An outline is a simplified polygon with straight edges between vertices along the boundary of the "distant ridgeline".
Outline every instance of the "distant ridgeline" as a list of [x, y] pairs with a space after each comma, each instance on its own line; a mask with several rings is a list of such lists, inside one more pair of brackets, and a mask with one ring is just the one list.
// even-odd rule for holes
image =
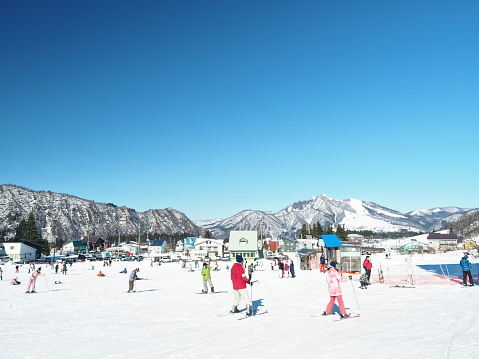
[[14, 239], [18, 227], [22, 219], [27, 219], [29, 214], [33, 214], [37, 227], [41, 229], [41, 237], [58, 244], [71, 240], [78, 240], [87, 235], [94, 236], [100, 236], [115, 243], [118, 239], [125, 240], [145, 240], [148, 234], [148, 239], [176, 239], [203, 234], [204, 230], [197, 226], [182, 213], [170, 208], [159, 210], [149, 210], [145, 212], [138, 212], [126, 207], [118, 207], [111, 203], [105, 204], [79, 198], [71, 195], [54, 193], [49, 191], [35, 191], [12, 185], [0, 185], [0, 240], [6, 241]]

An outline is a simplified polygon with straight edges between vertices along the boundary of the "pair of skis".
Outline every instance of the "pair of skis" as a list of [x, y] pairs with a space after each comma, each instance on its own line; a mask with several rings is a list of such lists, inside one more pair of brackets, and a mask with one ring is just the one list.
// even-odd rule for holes
[[[348, 313], [348, 317], [341, 317], [338, 319], [333, 320], [333, 322], [356, 318], [360, 317], [360, 314], [358, 313]], [[312, 317], [328, 317], [332, 316], [336, 318], [336, 313], [332, 313], [330, 314], [325, 314], [327, 315], [321, 314], [314, 314], [310, 316]]]

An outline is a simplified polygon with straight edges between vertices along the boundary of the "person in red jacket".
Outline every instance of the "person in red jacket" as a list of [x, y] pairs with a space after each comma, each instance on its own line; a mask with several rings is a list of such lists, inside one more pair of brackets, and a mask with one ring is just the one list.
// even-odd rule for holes
[[234, 300], [233, 306], [230, 313], [238, 313], [240, 312], [237, 307], [241, 299], [246, 303], [247, 315], [252, 315], [252, 303], [247, 291], [246, 284], [250, 282], [246, 277], [245, 271], [242, 264], [243, 260], [242, 255], [236, 255], [236, 263], [232, 266], [231, 271], [231, 278], [235, 295]]
[[369, 255], [368, 257], [367, 255], [363, 263], [363, 267], [365, 270], [368, 281], [369, 285], [370, 283], [370, 279], [372, 267], [372, 263], [369, 259]]

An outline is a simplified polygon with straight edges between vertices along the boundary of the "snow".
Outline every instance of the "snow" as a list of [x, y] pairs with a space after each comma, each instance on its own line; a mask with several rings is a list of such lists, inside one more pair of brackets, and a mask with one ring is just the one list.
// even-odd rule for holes
[[[265, 358], [337, 358], [475, 358], [479, 356], [479, 287], [466, 288], [444, 279], [442, 285], [426, 285], [413, 288], [395, 288], [377, 282], [377, 271], [381, 267], [387, 279], [399, 276], [407, 277], [411, 270], [415, 277], [432, 278], [439, 268], [447, 268], [451, 275], [462, 275], [458, 264], [463, 253], [458, 251], [449, 254], [404, 256], [393, 254], [390, 260], [383, 254], [372, 255], [374, 283], [365, 290], [360, 289], [356, 279], [342, 284], [344, 302], [350, 311], [362, 313], [359, 318], [336, 321], [337, 317], [311, 317], [324, 311], [329, 298], [324, 274], [317, 270], [303, 271], [296, 265], [297, 277], [280, 279], [278, 271], [272, 271], [267, 264], [265, 270], [254, 272], [254, 279], [260, 281], [251, 288], [254, 306], [261, 304], [269, 311], [265, 315], [239, 320], [244, 315], [217, 316], [228, 312], [232, 305], [233, 293], [226, 265], [231, 266], [232, 262], [219, 262], [221, 271], [211, 271], [215, 289], [229, 291], [223, 294], [200, 294], [202, 283], [200, 271], [189, 272], [177, 263], [167, 263], [151, 267], [149, 262], [114, 262], [110, 268], [100, 264], [78, 263], [68, 268], [68, 275], [54, 274], [49, 267], [42, 267], [46, 275], [37, 279], [37, 294], [26, 294], [27, 266], [22, 266], [18, 275], [21, 285], [12, 287], [9, 282], [15, 275], [13, 265], [3, 265], [4, 274], [0, 286], [0, 358], [219, 358], [232, 357]], [[129, 274], [118, 273], [125, 266], [129, 272], [136, 267], [140, 268], [139, 276], [148, 280], [136, 281], [136, 293], [127, 293]], [[477, 259], [469, 258], [473, 264], [473, 276], [477, 279]], [[107, 275], [101, 278], [95, 275], [101, 270]]]

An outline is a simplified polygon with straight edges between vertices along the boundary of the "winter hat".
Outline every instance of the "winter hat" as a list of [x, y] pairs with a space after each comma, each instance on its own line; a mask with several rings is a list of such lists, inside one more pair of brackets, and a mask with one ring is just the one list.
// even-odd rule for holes
[[236, 261], [239, 263], [243, 262], [243, 257], [242, 256], [238, 254], [237, 256], [236, 254]]
[[336, 268], [337, 262], [336, 261], [332, 261], [330, 264], [330, 266]]
[[468, 256], [466, 253], [463, 258], [466, 258], [467, 260]]

